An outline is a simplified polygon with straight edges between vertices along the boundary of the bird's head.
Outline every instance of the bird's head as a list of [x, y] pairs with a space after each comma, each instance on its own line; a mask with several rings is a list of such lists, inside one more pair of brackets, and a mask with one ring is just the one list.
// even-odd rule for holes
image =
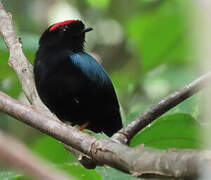
[[68, 20], [67, 21], [59, 22], [50, 26], [41, 36], [39, 43], [40, 46], [47, 46], [53, 48], [57, 48], [61, 47], [64, 48], [64, 47], [69, 49], [75, 52], [82, 51], [83, 51], [83, 47], [85, 40], [85, 33], [90, 31], [93, 29], [90, 27], [86, 27], [81, 20]]

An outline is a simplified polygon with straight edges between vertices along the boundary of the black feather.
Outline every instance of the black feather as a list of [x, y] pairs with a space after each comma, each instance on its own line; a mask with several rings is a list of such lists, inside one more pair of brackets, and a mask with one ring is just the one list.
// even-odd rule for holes
[[62, 32], [62, 27], [57, 28], [53, 31], [46, 30], [41, 37], [40, 42], [40, 46], [36, 54], [34, 68], [35, 82], [38, 93], [41, 99], [44, 103], [52, 112], [56, 114], [59, 119], [63, 121], [68, 121], [74, 124], [82, 125], [87, 122], [90, 122], [87, 128], [95, 132], [103, 132], [109, 136], [113, 134], [122, 127], [122, 123], [119, 110], [119, 106], [115, 91], [111, 82], [107, 74], [100, 64], [92, 57], [83, 51], [84, 37], [85, 37], [84, 33], [79, 33], [85, 28], [81, 20], [65, 25], [66, 30]]

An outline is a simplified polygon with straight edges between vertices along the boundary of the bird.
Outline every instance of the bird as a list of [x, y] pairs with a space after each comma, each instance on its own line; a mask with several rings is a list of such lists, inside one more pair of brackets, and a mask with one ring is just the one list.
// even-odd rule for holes
[[81, 20], [67, 20], [65, 21], [56, 23], [47, 28], [42, 34], [39, 40], [39, 46], [35, 55], [34, 66], [34, 75], [35, 85], [39, 96], [42, 101], [50, 110], [54, 114], [62, 121], [71, 123], [74, 127], [76, 125], [80, 126], [80, 130], [84, 129], [88, 129], [96, 133], [103, 133], [110, 137], [122, 127], [122, 120], [120, 112], [120, 108], [116, 93], [113, 84], [104, 68], [99, 64], [95, 58], [90, 55], [84, 50], [85, 38], [85, 34], [94, 29], [85, 25]]

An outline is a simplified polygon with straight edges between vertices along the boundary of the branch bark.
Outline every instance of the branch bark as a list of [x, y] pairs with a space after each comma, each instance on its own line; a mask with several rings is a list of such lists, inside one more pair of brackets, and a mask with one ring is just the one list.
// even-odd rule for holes
[[14, 69], [21, 83], [23, 91], [25, 94], [30, 103], [31, 104], [35, 106], [42, 111], [47, 113], [48, 114], [52, 114], [47, 108], [41, 101], [37, 93], [35, 86], [33, 75], [33, 67], [27, 59], [23, 52], [22, 45], [20, 41], [20, 38], [17, 37], [12, 21], [12, 15], [6, 12], [3, 7], [3, 6], [0, 0], [0, 32], [2, 36], [3, 37], [7, 47], [9, 49], [10, 55], [8, 64]]
[[[25, 94], [30, 104], [32, 105], [47, 115], [52, 117], [52, 119], [56, 121], [60, 121], [56, 116], [51, 113], [48, 109], [41, 101], [37, 93], [34, 81], [33, 74], [33, 67], [27, 59], [23, 52], [22, 45], [20, 41], [20, 38], [17, 37], [13, 24], [12, 19], [12, 15], [8, 13], [4, 10], [3, 4], [2, 4], [0, 0], [0, 32], [3, 38], [10, 53], [9, 61], [8, 64], [13, 68], [16, 73], [17, 74], [22, 86], [23, 91]], [[83, 157], [85, 158], [81, 158], [81, 154], [79, 158], [79, 156], [77, 156], [78, 159], [85, 167], [89, 167], [88, 163], [86, 162], [90, 161], [92, 167], [93, 167], [93, 163], [91, 163], [90, 159], [86, 158], [86, 156]], [[78, 152], [73, 149], [70, 151], [74, 152], [75, 151], [75, 156], [79, 153]], [[67, 149], [69, 150], [72, 148], [70, 147]]]
[[206, 163], [206, 167], [211, 167], [211, 151], [184, 150], [155, 150], [141, 147], [131, 148], [125, 145], [113, 141], [109, 139], [97, 139], [61, 122], [56, 121], [39, 111], [31, 107], [27, 106], [8, 96], [2, 92], [0, 92], [0, 110], [25, 123], [53, 137], [87, 155], [100, 164], [105, 164], [138, 177], [160, 177], [183, 178], [192, 178], [198, 176], [199, 169], [203, 167]]
[[163, 99], [155, 105], [150, 108], [141, 115], [139, 116], [133, 121], [126, 126], [124, 127], [115, 134], [114, 134], [112, 138], [117, 140], [125, 144], [129, 144], [130, 140], [140, 131], [145, 127], [162, 115], [177, 105], [193, 95], [203, 88], [204, 88], [204, 86], [208, 85], [211, 79], [211, 72], [207, 72], [209, 73], [203, 75], [186, 86], [170, 95]]
[[[89, 156], [98, 164], [105, 164], [131, 174], [138, 177], [161, 177], [184, 178], [194, 178], [198, 176], [198, 171], [205, 163], [209, 168], [211, 164], [211, 151], [179, 150], [155, 150], [141, 147], [131, 148], [110, 139], [96, 139], [96, 138], [83, 133], [78, 130], [59, 121], [56, 117], [52, 117], [50, 112], [42, 109], [46, 109], [38, 97], [34, 84], [32, 66], [27, 60], [23, 53], [21, 45], [14, 30], [12, 23], [11, 15], [5, 12], [1, 3], [0, 4], [0, 31], [10, 52], [10, 56], [9, 63], [16, 72], [21, 82], [24, 91], [31, 104], [37, 107], [38, 109], [27, 106], [8, 96], [2, 92], [0, 92], [0, 110], [29, 125], [59, 140], [68, 145]], [[179, 93], [172, 95], [172, 98], [167, 98], [159, 103], [161, 109], [155, 107], [145, 113], [145, 121], [149, 122], [150, 122], [175, 105], [172, 100], [174, 99], [177, 104], [191, 95], [193, 95], [185, 91], [183, 95]], [[126, 127], [126, 131], [122, 130], [113, 137], [113, 140], [118, 140], [123, 137], [127, 137], [125, 142], [128, 142], [132, 136], [140, 130], [141, 120], [137, 120], [135, 124], [130, 125]], [[197, 86], [193, 86], [192, 89], [188, 86], [187, 89], [197, 91]], [[152, 117], [146, 115], [149, 114], [153, 115]], [[119, 139], [114, 137], [116, 136], [120, 137]], [[147, 118], [151, 119], [148, 121]], [[182, 100], [178, 99], [183, 98]]]
[[2, 132], [0, 132], [0, 161], [2, 161], [6, 164], [19, 170], [24, 172], [28, 175], [39, 180], [70, 180], [72, 179], [65, 174], [54, 168], [34, 155], [21, 143]]

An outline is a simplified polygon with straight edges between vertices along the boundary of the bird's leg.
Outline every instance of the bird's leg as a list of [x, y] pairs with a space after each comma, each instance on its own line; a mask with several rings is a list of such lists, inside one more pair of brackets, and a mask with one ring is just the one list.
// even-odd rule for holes
[[146, 146], [144, 144], [140, 144], [136, 146], [134, 147], [136, 148], [144, 148]]
[[80, 126], [79, 130], [81, 130], [81, 131], [87, 127], [90, 123], [89, 121]]

